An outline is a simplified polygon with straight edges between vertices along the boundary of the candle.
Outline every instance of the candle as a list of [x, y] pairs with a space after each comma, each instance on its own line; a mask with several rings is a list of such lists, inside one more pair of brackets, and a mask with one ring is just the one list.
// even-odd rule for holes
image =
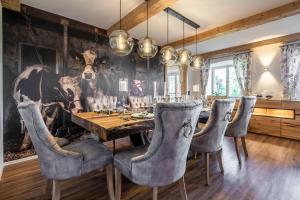
[[168, 83], [164, 82], [164, 99], [166, 97], [167, 93], [167, 84]]
[[154, 89], [153, 94], [154, 98], [156, 98], [157, 90], [157, 83], [155, 80], [153, 83], [153, 91]]
[[175, 86], [175, 97], [178, 97], [178, 83], [176, 83]]

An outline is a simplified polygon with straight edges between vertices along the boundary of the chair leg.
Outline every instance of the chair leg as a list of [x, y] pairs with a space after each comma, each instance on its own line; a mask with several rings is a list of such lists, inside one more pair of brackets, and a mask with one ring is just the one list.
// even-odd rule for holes
[[206, 161], [206, 183], [208, 186], [210, 182], [209, 171], [209, 158], [210, 156], [208, 152], [205, 153]]
[[241, 159], [240, 157], [237, 141], [238, 143], [237, 138], [238, 137], [234, 137], [234, 140], [236, 152], [238, 159], [240, 165], [241, 163]]
[[115, 200], [120, 200], [121, 198], [121, 186], [122, 180], [121, 173], [116, 167], [115, 169]]
[[198, 159], [197, 158], [197, 152], [194, 152], [194, 160]]
[[224, 170], [222, 160], [222, 150], [220, 150], [216, 153], [217, 157], [217, 158], [222, 175], [223, 173], [224, 175]]
[[179, 180], [180, 190], [181, 195], [182, 199], [183, 200], [188, 200], [186, 190], [184, 176]]
[[60, 200], [61, 187], [61, 183], [57, 180], [53, 180], [52, 191], [52, 200]]
[[46, 197], [47, 199], [51, 197], [52, 184], [52, 180], [51, 179], [47, 179], [46, 186]]
[[106, 172], [107, 182], [108, 191], [110, 199], [110, 200], [114, 200], [115, 199], [114, 194], [113, 178], [113, 169], [112, 165], [108, 165], [106, 168]]
[[153, 190], [153, 198], [151, 199], [155, 200], [158, 200], [158, 187], [154, 187]]
[[245, 137], [241, 137], [242, 144], [244, 152], [246, 157], [248, 157], [248, 153], [246, 145]]

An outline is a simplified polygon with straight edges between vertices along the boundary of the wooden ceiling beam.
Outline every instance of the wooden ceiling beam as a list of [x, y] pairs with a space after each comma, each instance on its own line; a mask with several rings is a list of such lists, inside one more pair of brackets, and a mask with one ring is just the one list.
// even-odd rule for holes
[[19, 12], [20, 10], [20, 0], [1, 0], [2, 7], [12, 10], [17, 11]]
[[225, 56], [230, 55], [241, 52], [250, 50], [254, 48], [266, 45], [274, 44], [279, 43], [288, 43], [298, 41], [300, 41], [300, 33], [294, 33], [296, 34], [292, 34], [288, 35], [260, 41], [246, 44], [228, 48], [223, 49], [209, 52], [200, 54], [199, 55], [206, 59], [209, 58], [213, 58]]
[[[267, 11], [248, 17], [244, 18], [222, 26], [217, 27], [207, 31], [202, 32], [197, 34], [197, 42], [200, 42], [214, 38], [225, 35], [226, 34], [243, 30], [263, 24], [273, 21], [277, 20], [294, 15], [300, 13], [300, 0], [296, 1]], [[186, 45], [195, 43], [196, 41], [196, 35], [194, 35], [184, 39]], [[182, 45], [182, 39], [168, 44], [174, 47], [178, 47]]]
[[[127, 31], [131, 29], [141, 23], [147, 20], [147, 2], [145, 1], [139, 5], [125, 16], [121, 19], [122, 23], [122, 29]], [[164, 10], [166, 8], [177, 1], [178, 0], [148, 0], [149, 6], [149, 18]], [[119, 25], [120, 21], [118, 21], [109, 28], [107, 32], [109, 34], [113, 31], [119, 29]]]

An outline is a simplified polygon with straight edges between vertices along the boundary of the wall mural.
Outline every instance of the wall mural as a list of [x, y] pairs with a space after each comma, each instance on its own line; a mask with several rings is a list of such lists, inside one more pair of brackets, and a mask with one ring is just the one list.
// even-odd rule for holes
[[[147, 66], [147, 60], [141, 59], [138, 55], [135, 48], [131, 54], [125, 57], [116, 57], [109, 48], [107, 35], [94, 35], [71, 30], [68, 37], [68, 57], [65, 69], [63, 65], [63, 39], [61, 26], [47, 23], [39, 19], [31, 19], [29, 27], [28, 19], [18, 13], [4, 9], [3, 18], [3, 40], [4, 50], [3, 54], [4, 76], [4, 156], [5, 162], [29, 156], [35, 154], [30, 139], [17, 110], [17, 104], [22, 101], [31, 100], [38, 104], [47, 126], [53, 135], [63, 140], [72, 140], [80, 136], [84, 130], [70, 122], [70, 114], [81, 110], [86, 111], [93, 110], [92, 105], [101, 95], [116, 96], [118, 106], [122, 105], [122, 98], [132, 95], [136, 96], [153, 95], [153, 81], [157, 82], [157, 87], [158, 94], [162, 95], [163, 89], [163, 68], [157, 56], [149, 61]], [[119, 80], [128, 80], [128, 92], [119, 92]]]

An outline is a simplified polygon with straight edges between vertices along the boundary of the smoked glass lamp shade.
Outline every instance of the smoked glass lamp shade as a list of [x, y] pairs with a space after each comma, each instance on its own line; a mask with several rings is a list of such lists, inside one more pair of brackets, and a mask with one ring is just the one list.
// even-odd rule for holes
[[114, 30], [109, 36], [109, 43], [112, 50], [115, 55], [120, 56], [125, 56], [131, 53], [132, 50], [134, 45], [134, 41], [133, 40], [127, 32], [123, 30]]
[[189, 65], [191, 62], [191, 51], [188, 50], [184, 48], [182, 49], [178, 52], [178, 60], [179, 64], [184, 65]]
[[151, 38], [150, 37], [147, 37], [140, 39], [138, 43], [138, 53], [140, 57], [145, 58], [153, 58], [156, 54], [158, 50], [158, 46], [157, 46], [155, 41]]
[[176, 50], [171, 46], [167, 46], [163, 47], [160, 51], [160, 58], [162, 63], [165, 64], [171, 65], [175, 63], [177, 60], [178, 56]]
[[192, 57], [192, 61], [190, 65], [191, 69], [196, 70], [197, 70], [201, 69], [204, 64], [204, 60], [203, 57], [195, 55], [195, 56]]

